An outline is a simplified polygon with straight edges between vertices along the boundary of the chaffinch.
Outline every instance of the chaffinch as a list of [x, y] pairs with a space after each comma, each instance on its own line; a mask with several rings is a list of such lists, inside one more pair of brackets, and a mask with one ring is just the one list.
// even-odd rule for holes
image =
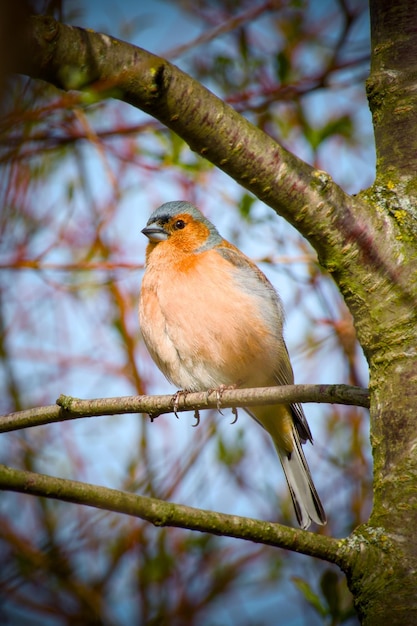
[[[294, 377], [283, 335], [284, 312], [280, 297], [261, 270], [235, 246], [222, 238], [213, 224], [192, 204], [182, 201], [164, 203], [153, 212], [142, 232], [149, 240], [146, 252], [146, 268], [143, 279], [139, 307], [139, 321], [145, 343], [156, 365], [177, 388], [189, 391], [200, 391], [234, 386], [248, 388], [292, 384]], [[282, 464], [299, 524], [306, 530], [312, 521], [318, 524], [326, 524], [326, 516], [313, 482], [301, 444], [313, 439], [301, 404], [244, 409], [270, 434]]]

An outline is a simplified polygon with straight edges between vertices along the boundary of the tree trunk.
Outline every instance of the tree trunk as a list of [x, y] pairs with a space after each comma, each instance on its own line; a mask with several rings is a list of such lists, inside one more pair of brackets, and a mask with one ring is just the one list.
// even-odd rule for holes
[[[374, 125], [377, 155], [377, 176], [374, 186], [362, 195], [372, 204], [376, 220], [380, 214], [389, 219], [386, 248], [390, 254], [389, 279], [384, 292], [377, 288], [370, 297], [374, 301], [365, 322], [358, 323], [358, 334], [370, 364], [371, 412], [371, 440], [374, 462], [374, 507], [368, 524], [355, 532], [356, 543], [351, 554], [352, 566], [348, 574], [349, 583], [364, 625], [388, 624], [409, 625], [417, 623], [417, 456], [415, 450], [417, 438], [417, 363], [416, 305], [417, 301], [416, 243], [417, 155], [417, 97], [416, 86], [417, 64], [416, 45], [417, 3], [411, 0], [395, 3], [388, 0], [371, 0], [372, 65], [367, 87]], [[363, 316], [359, 311], [355, 318], [360, 321]], [[386, 228], [387, 222], [380, 222]]]

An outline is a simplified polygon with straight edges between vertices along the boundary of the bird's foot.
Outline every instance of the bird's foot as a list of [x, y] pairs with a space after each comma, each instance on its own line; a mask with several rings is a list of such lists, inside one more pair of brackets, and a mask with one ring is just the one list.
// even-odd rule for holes
[[[216, 395], [217, 405], [217, 409], [220, 414], [223, 415], [223, 414], [221, 410], [221, 404], [223, 393], [227, 390], [231, 390], [236, 389], [237, 385], [236, 384], [230, 385], [221, 384], [220, 386], [214, 389], [211, 389], [207, 391], [207, 399], [213, 393], [217, 394]], [[237, 412], [234, 408], [233, 408], [233, 412], [236, 416]], [[235, 422], [237, 418], [236, 417], [233, 423]]]
[[178, 412], [180, 399], [183, 398], [185, 399], [189, 392], [188, 390], [177, 390], [175, 394], [173, 395], [171, 399], [171, 403], [173, 407], [173, 412], [177, 419], [179, 419]]
[[[177, 419], [179, 419], [178, 412], [179, 404], [181, 397], [185, 399], [189, 392], [191, 391], [187, 390], [178, 390], [172, 397], [171, 402], [173, 406], [173, 412]], [[193, 428], [194, 427], [198, 426], [200, 422], [200, 414], [197, 408], [194, 412], [194, 417], [197, 423], [193, 424]]]

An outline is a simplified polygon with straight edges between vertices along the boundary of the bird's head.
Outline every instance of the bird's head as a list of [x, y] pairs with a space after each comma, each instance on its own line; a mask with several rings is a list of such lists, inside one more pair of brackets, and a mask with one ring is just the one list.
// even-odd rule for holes
[[176, 201], [163, 204], [152, 213], [145, 228], [141, 231], [149, 240], [152, 249], [165, 241], [167, 245], [176, 247], [183, 252], [200, 252], [215, 246], [221, 241], [221, 237], [213, 224], [195, 207], [191, 203], [183, 201]]

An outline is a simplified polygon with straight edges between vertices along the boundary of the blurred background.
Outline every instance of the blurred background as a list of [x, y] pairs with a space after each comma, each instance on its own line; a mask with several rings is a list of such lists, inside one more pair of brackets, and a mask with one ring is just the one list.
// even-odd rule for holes
[[[140, 233], [153, 209], [166, 201], [183, 199], [195, 203], [226, 237], [257, 262], [280, 293], [287, 311], [286, 336], [297, 383], [344, 383], [367, 386], [367, 367], [356, 339], [351, 317], [330, 277], [319, 268], [315, 252], [297, 232], [270, 209], [199, 156], [157, 121], [119, 100], [101, 99], [99, 87], [82, 93], [65, 92], [22, 76], [6, 79], [0, 106], [0, 413], [53, 404], [61, 393], [83, 398], [175, 392], [150, 360], [140, 336], [136, 312], [147, 239]], [[1, 493], [0, 506], [0, 623], [57, 626], [63, 624], [244, 626], [357, 624], [344, 578], [336, 568], [303, 556], [241, 541], [173, 529], [160, 529], [124, 516], [18, 494]], [[67, 23], [104, 32], [168, 58], [301, 158], [327, 172], [352, 195], [373, 183], [375, 163], [372, 129], [364, 85], [369, 69], [369, 20], [366, 0], [186, 1], [50, 1], [16, 3], [19, 9], [52, 15]], [[11, 466], [84, 481], [204, 508], [297, 526], [284, 477], [268, 436], [241, 411], [235, 425], [230, 410], [203, 413], [196, 429], [193, 413], [161, 416], [152, 423], [146, 415], [102, 417], [48, 425], [0, 436], [0, 462]], [[371, 468], [367, 411], [354, 407], [304, 405], [316, 445], [304, 448], [329, 521], [317, 531], [342, 538], [368, 517], [371, 506]]]

